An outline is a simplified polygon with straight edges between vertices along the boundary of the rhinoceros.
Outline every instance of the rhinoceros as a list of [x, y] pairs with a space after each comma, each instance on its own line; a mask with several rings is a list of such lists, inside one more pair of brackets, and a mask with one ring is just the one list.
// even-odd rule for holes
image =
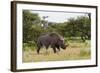
[[55, 33], [51, 32], [53, 33], [48, 33], [40, 36], [37, 41], [37, 53], [39, 54], [40, 53], [40, 49], [44, 46], [46, 49], [47, 50], [50, 46], [53, 50], [55, 54], [57, 52], [57, 48], [60, 52], [60, 48], [65, 49], [67, 49], [65, 48], [69, 45], [65, 45], [64, 38], [60, 35], [56, 33]]

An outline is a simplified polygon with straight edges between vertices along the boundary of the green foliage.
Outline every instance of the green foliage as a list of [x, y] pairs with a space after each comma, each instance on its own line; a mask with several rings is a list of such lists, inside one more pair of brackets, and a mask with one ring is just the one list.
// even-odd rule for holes
[[79, 37], [77, 36], [81, 37], [81, 39], [85, 42], [86, 39], [90, 39], [91, 37], [91, 23], [89, 22], [91, 22], [89, 18], [85, 16], [82, 16], [78, 17], [76, 19], [74, 18], [70, 18], [67, 23], [66, 27], [66, 31], [70, 31], [67, 33], [69, 37], [71, 36], [75, 37]]
[[55, 24], [50, 26], [50, 27], [52, 30], [53, 31], [57, 32], [58, 33], [64, 37], [66, 37], [65, 31], [66, 33], [66, 27], [65, 29], [66, 24], [62, 23], [57, 23]]
[[38, 14], [29, 12], [30, 11], [24, 10], [23, 13], [23, 42], [26, 43], [33, 40], [32, 38], [34, 33], [33, 31], [34, 31], [32, 27], [33, 25], [37, 25], [39, 23], [34, 23], [35, 21], [40, 20], [40, 16], [39, 18]]
[[[28, 59], [33, 61], [36, 57], [36, 62], [38, 58], [39, 59], [43, 60], [46, 59], [45, 57], [46, 57], [45, 55], [36, 55], [36, 47], [37, 49], [36, 44], [37, 40], [40, 35], [43, 34], [50, 32], [56, 32], [63, 36], [65, 41], [65, 44], [69, 44], [69, 45], [66, 50], [62, 51], [60, 51], [60, 58], [59, 55], [52, 53], [51, 49], [49, 49], [51, 54], [47, 56], [47, 58], [49, 60], [52, 60], [51, 58], [53, 58], [53, 60], [71, 60], [72, 58], [72, 60], [79, 59], [89, 59], [90, 57], [91, 52], [90, 48], [91, 44], [90, 42], [91, 36], [91, 22], [90, 17], [85, 16], [81, 16], [74, 18], [68, 18], [70, 19], [65, 22], [61, 23], [52, 22], [48, 22], [48, 27], [44, 28], [40, 25], [47, 22], [48, 21], [42, 20], [41, 21], [39, 14], [31, 12], [27, 10], [23, 10], [23, 47], [24, 55], [28, 55], [29, 56], [25, 56], [23, 57], [27, 57], [26, 60]], [[44, 49], [41, 49], [43, 53], [44, 51], [45, 53]], [[27, 54], [28, 53], [30, 54]]]
[[48, 27], [44, 28], [40, 25], [44, 23], [45, 21], [45, 23], [48, 21], [42, 20], [41, 21], [39, 14], [35, 13], [33, 13], [27, 10], [23, 10], [23, 43], [26, 43], [24, 44], [23, 45], [24, 49], [25, 47], [29, 48], [32, 47], [30, 48], [34, 47], [33, 48], [35, 47], [36, 49], [36, 44], [38, 37], [42, 34], [44, 34], [50, 32], [56, 32], [63, 36], [65, 38], [65, 42], [72, 41], [80, 41], [81, 38], [81, 41], [85, 42], [86, 40], [90, 40], [91, 36], [91, 22], [89, 18], [90, 17], [84, 16], [82, 16], [74, 18], [69, 18], [69, 20], [66, 20], [68, 21], [62, 23], [48, 22]]
[[91, 52], [90, 50], [85, 50], [81, 49], [80, 52], [80, 57], [88, 56], [92, 53]]
[[34, 51], [36, 49], [35, 45], [37, 44], [33, 42], [29, 42], [31, 43], [23, 43], [23, 50], [26, 51], [30, 50]]

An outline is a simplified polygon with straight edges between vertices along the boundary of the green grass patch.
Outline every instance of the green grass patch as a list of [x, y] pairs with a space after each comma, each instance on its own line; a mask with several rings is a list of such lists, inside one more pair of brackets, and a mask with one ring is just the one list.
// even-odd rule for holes
[[27, 51], [30, 50], [34, 51], [36, 48], [35, 44], [31, 43], [23, 43], [23, 51]]
[[81, 49], [80, 52], [80, 57], [88, 56], [92, 53], [91, 52], [89, 48], [85, 49]]

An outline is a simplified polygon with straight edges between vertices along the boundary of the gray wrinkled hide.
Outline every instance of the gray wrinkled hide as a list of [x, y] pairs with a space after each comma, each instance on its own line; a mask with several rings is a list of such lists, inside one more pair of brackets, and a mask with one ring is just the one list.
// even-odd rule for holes
[[50, 33], [42, 35], [38, 38], [37, 43], [37, 52], [39, 55], [40, 49], [44, 46], [47, 50], [49, 47], [53, 48], [54, 53], [56, 53], [56, 49], [58, 49], [60, 52], [60, 48], [65, 49], [66, 49], [66, 44], [65, 46], [63, 37], [56, 33]]

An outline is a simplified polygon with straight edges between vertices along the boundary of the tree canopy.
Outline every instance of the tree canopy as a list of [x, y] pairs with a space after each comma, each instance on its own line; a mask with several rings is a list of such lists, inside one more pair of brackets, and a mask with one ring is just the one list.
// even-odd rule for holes
[[56, 32], [60, 34], [66, 38], [69, 37], [81, 37], [81, 41], [82, 39], [85, 43], [85, 40], [88, 40], [86, 39], [90, 40], [91, 38], [91, 22], [90, 17], [86, 16], [81, 16], [74, 18], [70, 18], [67, 20], [66, 21], [66, 22], [61, 23], [49, 22], [48, 20], [48, 27], [44, 28], [41, 26], [41, 25], [43, 21], [44, 20], [41, 20], [38, 13], [33, 13], [27, 10], [23, 10], [23, 42], [26, 43], [32, 42], [36, 42], [38, 37], [42, 34], [50, 32]]

